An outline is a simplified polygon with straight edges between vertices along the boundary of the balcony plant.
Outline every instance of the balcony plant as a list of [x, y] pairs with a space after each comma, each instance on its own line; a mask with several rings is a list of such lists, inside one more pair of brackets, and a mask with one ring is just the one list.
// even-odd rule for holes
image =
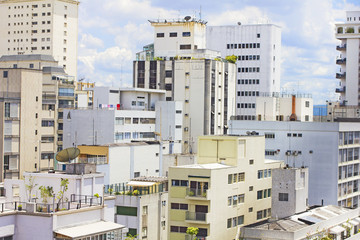
[[22, 205], [20, 203], [18, 206], [18, 210], [21, 211], [22, 211]]
[[190, 235], [191, 236], [191, 240], [196, 240], [199, 239], [195, 236], [198, 234], [199, 230], [199, 229], [195, 227], [188, 227], [186, 233]]
[[192, 191], [189, 191], [189, 196], [194, 196], [196, 194]]
[[56, 209], [59, 210], [59, 206], [61, 201], [64, 199], [64, 195], [65, 193], [68, 189], [69, 180], [65, 178], [61, 178], [60, 185], [60, 191], [57, 193], [56, 198], [58, 201]]
[[112, 195], [113, 191], [112, 187], [111, 189], [110, 187], [108, 190], [110, 194], [111, 195]]
[[99, 198], [100, 197], [98, 193], [94, 194], [94, 197]]
[[131, 193], [135, 196], [136, 196], [140, 194], [141, 193], [137, 190], [135, 190]]
[[232, 56], [226, 56], [225, 59], [226, 60], [231, 63], [236, 63], [237, 57], [234, 55], [230, 55]]

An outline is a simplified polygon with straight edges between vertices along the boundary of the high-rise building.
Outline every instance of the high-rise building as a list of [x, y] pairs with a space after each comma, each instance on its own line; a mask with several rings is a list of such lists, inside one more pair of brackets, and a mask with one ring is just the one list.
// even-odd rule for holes
[[25, 1], [19, 0], [0, 0], [0, 14], [1, 18], [0, 25], [0, 55], [44, 54], [53, 56], [60, 66], [64, 68], [67, 73], [72, 76], [76, 76], [77, 68], [77, 48], [78, 26], [78, 9], [79, 1], [71, 0], [29, 0]]
[[220, 51], [223, 58], [227, 56], [236, 55], [237, 61], [236, 108], [236, 114], [239, 120], [256, 120], [256, 98], [263, 92], [280, 92], [281, 40], [281, 28], [273, 24], [258, 24], [242, 25], [239, 23], [238, 25], [228, 26], [208, 26], [206, 36], [206, 48]]
[[299, 122], [289, 121], [285, 122], [275, 121], [230, 121], [229, 126], [229, 130], [230, 134], [244, 134], [249, 133], [265, 135], [265, 154], [267, 158], [277, 160], [284, 160], [286, 164], [292, 167], [309, 167], [309, 205], [334, 205], [357, 208], [359, 205], [360, 194], [359, 187], [360, 180], [359, 169], [360, 159], [359, 154], [360, 150], [359, 146], [360, 140], [360, 122]]
[[139, 53], [137, 57], [154, 55], [154, 60], [138, 61], [134, 61], [134, 75], [133, 83], [134, 87], [156, 89], [166, 89], [166, 101], [181, 101], [184, 103], [183, 108], [184, 117], [183, 122], [183, 148], [184, 152], [196, 152], [196, 147], [197, 137], [203, 135], [225, 134], [227, 130], [227, 122], [234, 113], [235, 105], [235, 89], [231, 86], [235, 86], [236, 72], [236, 65], [220, 58], [220, 52], [205, 49], [206, 35], [206, 22], [188, 17], [184, 19], [172, 20], [164, 20], [150, 21], [154, 29], [155, 34], [154, 39], [154, 54], [147, 52], [143, 54]]
[[4, 151], [0, 151], [4, 172], [1, 177], [12, 178], [21, 178], [24, 171], [36, 171], [52, 168], [54, 165], [54, 157], [56, 152], [62, 150], [63, 132], [63, 109], [74, 107], [74, 78], [67, 75], [62, 67], [58, 67], [54, 58], [48, 55], [12, 55], [0, 57], [0, 67], [3, 71], [0, 93], [1, 95], [0, 106], [2, 102], [5, 109], [2, 115], [6, 117], [1, 121], [1, 126], [5, 125], [4, 144]]
[[346, 11], [347, 19], [346, 23], [342, 23], [336, 24], [336, 38], [342, 42], [335, 48], [341, 52], [336, 62], [340, 67], [340, 71], [336, 74], [336, 78], [340, 80], [340, 88], [336, 88], [336, 92], [340, 94], [340, 103], [342, 106], [349, 105], [360, 105], [359, 93], [360, 89], [359, 88], [360, 84], [359, 81], [360, 77], [359, 72], [359, 57], [360, 49], [359, 51], [360, 37], [360, 30], [359, 26], [360, 22], [360, 11]]

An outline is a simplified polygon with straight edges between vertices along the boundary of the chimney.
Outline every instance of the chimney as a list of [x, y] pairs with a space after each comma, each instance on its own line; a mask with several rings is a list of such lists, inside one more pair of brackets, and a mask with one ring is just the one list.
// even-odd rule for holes
[[290, 116], [290, 121], [296, 121], [297, 119], [297, 117], [295, 113], [296, 111], [296, 96], [294, 95], [292, 95], [292, 114]]

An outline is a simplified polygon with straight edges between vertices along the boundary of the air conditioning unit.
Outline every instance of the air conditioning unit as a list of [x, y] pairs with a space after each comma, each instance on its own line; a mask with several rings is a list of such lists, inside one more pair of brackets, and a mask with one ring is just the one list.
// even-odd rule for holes
[[285, 156], [290, 156], [291, 155], [291, 151], [289, 149], [285, 154], [287, 155]]

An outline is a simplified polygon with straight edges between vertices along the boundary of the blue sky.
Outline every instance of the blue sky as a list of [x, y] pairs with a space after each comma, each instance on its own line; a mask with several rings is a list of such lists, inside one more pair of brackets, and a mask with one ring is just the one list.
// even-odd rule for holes
[[336, 45], [340, 43], [334, 37], [335, 22], [344, 22], [346, 18], [345, 10], [360, 10], [360, 4], [358, 0], [287, 0], [187, 0], [178, 1], [152, 0], [104, 0], [100, 1], [90, 0], [83, 0], [80, 5], [79, 12], [79, 57], [78, 72], [79, 78], [85, 77], [86, 81], [94, 82], [98, 85], [115, 86], [132, 86], [132, 62], [135, 58], [135, 53], [141, 51], [143, 45], [153, 42], [153, 30], [147, 20], [152, 19], [176, 18], [191, 15], [199, 16], [200, 8], [202, 19], [208, 21], [208, 25], [230, 25], [235, 24], [239, 21], [243, 23], [268, 22], [276, 24], [282, 27], [282, 63], [281, 86], [284, 91], [309, 93], [313, 94], [314, 104], [323, 104], [327, 100], [336, 100], [335, 88], [340, 84], [334, 77], [339, 68], [334, 62], [337, 56]]

